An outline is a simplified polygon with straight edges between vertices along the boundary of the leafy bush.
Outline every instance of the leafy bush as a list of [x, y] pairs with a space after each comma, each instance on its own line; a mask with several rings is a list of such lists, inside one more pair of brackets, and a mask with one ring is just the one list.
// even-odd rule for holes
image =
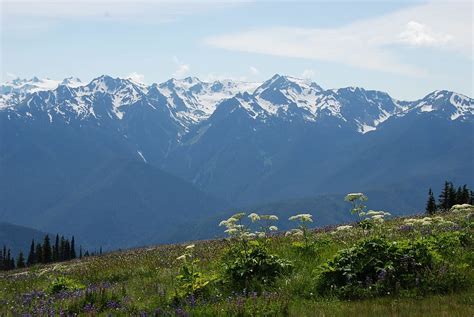
[[185, 250], [185, 253], [178, 258], [178, 260], [182, 260], [183, 264], [180, 270], [180, 274], [176, 277], [178, 284], [176, 292], [175, 300], [180, 300], [189, 296], [198, 297], [203, 297], [208, 295], [210, 283], [216, 280], [216, 278], [212, 276], [206, 276], [201, 272], [198, 271], [197, 266], [200, 260], [194, 257], [194, 245], [188, 245]]
[[80, 290], [85, 288], [85, 286], [78, 282], [77, 282], [70, 278], [62, 276], [58, 277], [52, 281], [48, 288], [48, 292], [51, 294], [55, 294], [64, 291], [71, 291]]
[[342, 250], [324, 266], [318, 282], [318, 291], [322, 294], [331, 294], [345, 298], [359, 298], [412, 291], [422, 294], [428, 292], [444, 292], [456, 289], [464, 283], [463, 275], [453, 265], [442, 262], [439, 254], [432, 250], [431, 241], [423, 240], [390, 242], [382, 238], [373, 238], [362, 241], [352, 248]]
[[234, 289], [240, 290], [245, 289], [254, 291], [258, 291], [262, 290], [264, 286], [273, 284], [277, 277], [286, 274], [291, 271], [292, 267], [291, 262], [280, 258], [275, 255], [269, 254], [268, 249], [257, 241], [250, 241], [246, 250], [237, 245], [231, 246], [224, 257], [224, 279]]

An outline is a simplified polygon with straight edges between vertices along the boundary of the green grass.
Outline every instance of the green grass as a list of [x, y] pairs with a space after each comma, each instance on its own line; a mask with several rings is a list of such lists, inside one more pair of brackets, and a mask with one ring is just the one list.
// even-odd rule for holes
[[[474, 316], [474, 291], [472, 285], [453, 293], [413, 298], [411, 294], [400, 294], [362, 300], [342, 300], [316, 294], [315, 286], [321, 266], [334, 256], [338, 251], [352, 246], [368, 235], [359, 229], [333, 235], [331, 227], [311, 232], [318, 248], [311, 254], [303, 254], [293, 246], [294, 238], [277, 235], [268, 242], [270, 251], [282, 258], [291, 260], [294, 266], [292, 273], [277, 280], [276, 284], [259, 294], [224, 291], [216, 287], [207, 299], [188, 300], [175, 305], [172, 300], [177, 288], [176, 277], [182, 262], [176, 259], [184, 252], [184, 245], [167, 245], [116, 252], [62, 263], [47, 265], [38, 265], [28, 269], [0, 273], [0, 316], [11, 316], [26, 313], [39, 316], [41, 310], [58, 315], [60, 309], [87, 315], [87, 302], [94, 302], [99, 311], [96, 315], [111, 315], [118, 316], [139, 315], [144, 312], [148, 314], [210, 316], [277, 316], [281, 315], [300, 316]], [[194, 253], [199, 260], [199, 270], [205, 274], [218, 274], [222, 271], [220, 259], [230, 242], [226, 240], [197, 241]], [[385, 222], [379, 233], [391, 240], [411, 239], [422, 235], [418, 229], [410, 233], [399, 229], [403, 222], [402, 217]], [[458, 250], [446, 250], [446, 256], [451, 261], [470, 265], [467, 271], [470, 282], [474, 279], [472, 245]], [[88, 290], [67, 292], [54, 295], [47, 292], [56, 277], [65, 277], [86, 286]], [[472, 217], [467, 220], [466, 214], [447, 214], [442, 216], [453, 221], [458, 225], [454, 230], [472, 233]], [[438, 234], [434, 231], [424, 235]]]

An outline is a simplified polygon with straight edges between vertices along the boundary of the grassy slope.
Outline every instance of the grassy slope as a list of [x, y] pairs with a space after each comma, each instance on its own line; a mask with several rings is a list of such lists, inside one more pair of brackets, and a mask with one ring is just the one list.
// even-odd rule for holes
[[[423, 298], [389, 297], [359, 301], [341, 301], [336, 299], [319, 297], [314, 293], [315, 277], [320, 265], [328, 260], [340, 249], [349, 247], [363, 237], [358, 233], [351, 233], [340, 235], [329, 234], [330, 228], [326, 228], [315, 233], [317, 241], [321, 241], [321, 248], [316, 256], [301, 256], [292, 248], [290, 238], [278, 237], [272, 239], [270, 247], [273, 252], [294, 262], [295, 270], [290, 276], [279, 280], [276, 286], [260, 296], [232, 294], [224, 299], [215, 297], [210, 302], [187, 305], [180, 308], [194, 315], [287, 315], [295, 316], [474, 316], [474, 291], [472, 287], [455, 294], [435, 295]], [[111, 253], [99, 257], [95, 257], [58, 264], [36, 266], [30, 269], [13, 271], [0, 275], [0, 315], [17, 314], [45, 304], [40, 302], [52, 299], [52, 306], [59, 307], [78, 307], [82, 309], [84, 305], [84, 296], [69, 295], [66, 299], [45, 295], [25, 305], [23, 294], [45, 290], [56, 276], [67, 276], [89, 287], [93, 292], [105, 294], [106, 298], [121, 301], [120, 308], [106, 310], [114, 315], [138, 314], [142, 311], [151, 312], [158, 308], [179, 314], [175, 309], [169, 307], [169, 299], [173, 296], [176, 284], [175, 279], [181, 263], [175, 259], [184, 252], [184, 245], [164, 245], [160, 246]], [[215, 272], [219, 270], [218, 259], [228, 243], [225, 239], [196, 242], [195, 254], [200, 260], [200, 270], [204, 272]], [[397, 229], [402, 224], [402, 219], [395, 219], [386, 223], [384, 231], [389, 238], [395, 240], [409, 237]], [[463, 251], [472, 255], [472, 248]], [[474, 277], [471, 266], [470, 277]], [[446, 218], [454, 218], [453, 214]]]

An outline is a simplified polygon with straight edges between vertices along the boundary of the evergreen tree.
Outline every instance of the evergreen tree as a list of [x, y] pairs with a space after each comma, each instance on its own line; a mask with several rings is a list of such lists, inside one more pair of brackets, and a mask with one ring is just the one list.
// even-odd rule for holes
[[3, 251], [2, 251], [0, 259], [1, 259], [0, 264], [2, 270], [7, 270], [7, 250], [5, 244], [3, 247]]
[[59, 260], [62, 261], [66, 260], [66, 245], [64, 236], [61, 236], [60, 243], [60, 251]]
[[65, 260], [70, 260], [71, 258], [71, 256], [70, 243], [68, 239], [66, 239], [65, 242], [65, 252], [64, 256]]
[[43, 249], [41, 244], [39, 243], [38, 242], [35, 248], [35, 255], [36, 263], [43, 263]]
[[453, 206], [456, 204], [457, 193], [454, 187], [453, 183], [450, 182], [449, 184], [448, 197], [448, 210]]
[[471, 189], [470, 194], [469, 204], [474, 205], [474, 190], [473, 192]]
[[43, 246], [43, 250], [42, 257], [43, 263], [48, 263], [52, 262], [52, 253], [49, 235], [47, 235], [44, 237]]
[[436, 214], [435, 213], [437, 208], [435, 199], [432, 191], [430, 187], [428, 195], [429, 196], [428, 199], [426, 206], [426, 213], [430, 215]]
[[81, 260], [83, 256], [82, 247], [82, 246], [80, 246], [79, 253], [79, 257]]
[[450, 206], [449, 207], [450, 201], [450, 191], [451, 185], [450, 187], [450, 182], [447, 181], [446, 180], [442, 191], [440, 195], [439, 196], [439, 206], [441, 210], [445, 211], [449, 210]]
[[[0, 249], [0, 270], [4, 270], [4, 251]], [[5, 247], [4, 248], [5, 250]]]
[[470, 192], [466, 184], [464, 184], [462, 188], [460, 202], [458, 203], [463, 204], [469, 204], [470, 202]]
[[28, 266], [32, 266], [32, 265], [36, 264], [35, 248], [35, 244], [34, 239], [33, 239], [30, 246], [30, 249], [27, 260], [27, 264]]
[[18, 257], [16, 267], [19, 268], [24, 268], [25, 266], [25, 262], [24, 257], [22, 252], [20, 252]]
[[57, 234], [55, 239], [55, 243], [53, 247], [53, 261], [55, 262], [59, 261], [59, 235]]
[[74, 236], [72, 236], [70, 250], [70, 257], [71, 259], [75, 259], [76, 257], [75, 243], [75, 239]]

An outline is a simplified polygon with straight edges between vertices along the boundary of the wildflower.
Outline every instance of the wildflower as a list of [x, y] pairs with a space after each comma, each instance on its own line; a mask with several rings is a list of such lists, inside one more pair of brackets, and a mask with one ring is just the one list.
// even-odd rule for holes
[[248, 215], [248, 218], [250, 218], [252, 222], [256, 222], [256, 221], [260, 220], [260, 216], [259, 215], [255, 213], [252, 213]]
[[275, 215], [269, 215], [268, 219], [270, 220], [277, 221], [280, 219]]
[[358, 199], [362, 200], [360, 201], [365, 201], [369, 199], [362, 193], [350, 193], [346, 195], [345, 200], [346, 201], [352, 202]]
[[289, 220], [292, 221], [299, 220], [297, 221], [306, 222], [313, 222], [311, 214], [300, 214], [293, 216], [289, 217]]
[[258, 238], [264, 238], [266, 236], [265, 233], [266, 232], [260, 232], [259, 231], [255, 232], [255, 233]]
[[275, 226], [270, 226], [269, 229], [271, 231], [276, 231], [279, 229]]
[[285, 235], [286, 236], [291, 236], [289, 235], [298, 236], [303, 236], [303, 231], [300, 229], [293, 229], [291, 230], [286, 232]]
[[450, 210], [452, 212], [461, 212], [470, 211], [474, 211], [474, 206], [469, 204], [455, 204], [457, 205], [453, 205]]
[[338, 231], [343, 231], [348, 230], [354, 227], [350, 225], [342, 225], [344, 226], [339, 226], [335, 229]]
[[245, 215], [245, 213], [243, 212], [239, 212], [241, 213], [237, 213], [230, 217], [232, 218], [236, 219], [234, 220], [237, 221], [244, 217]]
[[186, 246], [186, 248], [184, 249], [190, 250], [194, 249], [195, 245], [193, 244]]
[[237, 233], [238, 230], [235, 228], [230, 228], [224, 231], [224, 232], [230, 235], [235, 234], [233, 233]]
[[249, 233], [247, 232], [245, 233], [241, 236], [248, 238], [255, 238], [256, 236], [256, 234], [254, 233]]
[[229, 224], [227, 220], [224, 220], [220, 222], [219, 225], [220, 226], [227, 226]]

